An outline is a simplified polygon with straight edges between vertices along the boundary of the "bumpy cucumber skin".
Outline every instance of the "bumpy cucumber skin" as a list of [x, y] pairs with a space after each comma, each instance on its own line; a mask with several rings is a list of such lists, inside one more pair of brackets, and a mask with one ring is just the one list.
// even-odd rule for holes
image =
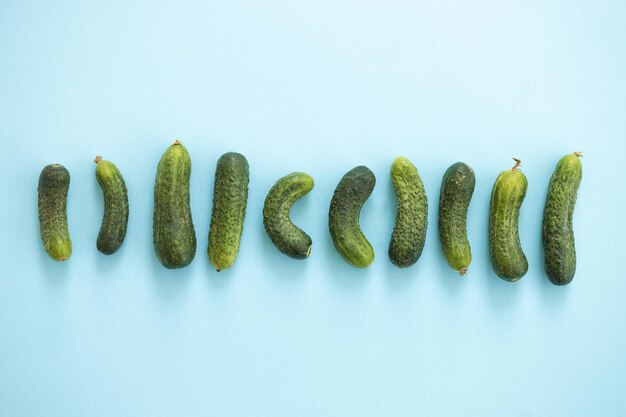
[[281, 252], [294, 259], [306, 259], [310, 254], [312, 242], [310, 236], [292, 222], [289, 216], [292, 205], [299, 199], [310, 192], [314, 186], [314, 179], [306, 173], [294, 172], [278, 180], [270, 190], [264, 202], [263, 219], [265, 229], [272, 242]]
[[551, 177], [544, 212], [542, 230], [542, 237], [545, 260], [545, 270], [552, 284], [561, 286], [569, 284], [575, 275], [576, 265], [576, 252], [572, 221], [574, 209], [577, 197], [577, 193], [582, 177], [582, 165], [579, 158], [581, 154], [577, 152], [563, 157], [558, 163]]
[[359, 224], [360, 211], [363, 205], [373, 190], [376, 180], [372, 171], [364, 166], [358, 166], [346, 173], [340, 181], [335, 190], [331, 201], [329, 213], [329, 229], [335, 248], [346, 262], [357, 268], [364, 268], [370, 265], [374, 260], [374, 252], [370, 243], [363, 234]]
[[424, 248], [428, 222], [428, 203], [423, 183], [415, 166], [407, 158], [399, 157], [392, 162], [390, 173], [392, 182], [397, 198], [397, 207], [396, 220], [388, 251], [389, 258], [393, 264], [400, 268], [408, 268], [417, 262]]
[[68, 171], [64, 166], [57, 164], [52, 164], [44, 167], [40, 175], [38, 185], [38, 208], [41, 238], [46, 251], [51, 258], [56, 261], [65, 261], [71, 256], [72, 250], [72, 243], [70, 237], [67, 220], [67, 198], [70, 182], [70, 175]]
[[208, 242], [208, 247], [207, 251], [210, 262], [218, 272], [231, 267], [238, 255], [247, 205], [249, 178], [249, 165], [247, 159], [241, 154], [234, 152], [228, 152], [219, 158], [216, 169], [213, 205]]
[[515, 282], [525, 275], [528, 269], [528, 262], [520, 244], [518, 225], [520, 207], [525, 197], [527, 189], [527, 180], [525, 175], [517, 169], [503, 171], [498, 177], [494, 184], [491, 196], [489, 224], [489, 247], [491, 264], [495, 273], [501, 278], [507, 281]]
[[196, 248], [196, 236], [192, 219], [189, 188], [190, 184], [191, 162], [190, 156], [186, 149], [180, 142], [176, 140], [165, 152], [161, 158], [157, 168], [154, 193], [154, 213], [153, 224], [155, 252], [162, 265], [169, 269], [183, 268], [191, 263], [195, 256]]
[[125, 182], [119, 170], [112, 162], [103, 160], [99, 156], [96, 159], [96, 178], [103, 192], [104, 202], [104, 211], [102, 223], [97, 239], [96, 245], [98, 250], [105, 255], [109, 255], [114, 253], [119, 249], [123, 242], [126, 234], [129, 211], [128, 197]]
[[467, 212], [475, 187], [475, 176], [471, 167], [464, 163], [458, 162], [449, 167], [443, 176], [440, 195], [439, 214], [439, 231], [440, 239], [445, 258], [449, 265], [463, 276], [466, 272], [471, 262], [471, 248], [467, 236]]

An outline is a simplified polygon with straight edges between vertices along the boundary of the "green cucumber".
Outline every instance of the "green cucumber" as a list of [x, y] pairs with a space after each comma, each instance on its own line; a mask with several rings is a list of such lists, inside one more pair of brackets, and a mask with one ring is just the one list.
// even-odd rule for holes
[[518, 168], [521, 164], [520, 160], [513, 158], [516, 162], [514, 167], [510, 170], [503, 171], [497, 178], [494, 184], [491, 196], [489, 223], [489, 247], [491, 264], [495, 273], [501, 278], [507, 281], [515, 282], [525, 275], [528, 269], [528, 263], [520, 242], [518, 226], [519, 212], [527, 190], [527, 178]]
[[346, 262], [355, 267], [364, 268], [370, 265], [374, 260], [374, 252], [371, 245], [364, 235], [359, 224], [360, 211], [363, 205], [373, 191], [376, 181], [373, 172], [365, 166], [358, 166], [346, 173], [340, 181], [335, 190], [331, 201], [329, 213], [329, 229], [335, 248]]
[[157, 169], [154, 192], [153, 238], [156, 255], [162, 265], [169, 269], [182, 268], [191, 263], [194, 258], [196, 250], [196, 238], [190, 206], [190, 195], [189, 190], [190, 184], [191, 162], [190, 156], [185, 147], [177, 140], [165, 151], [160, 160]]
[[310, 254], [312, 242], [310, 236], [292, 222], [289, 216], [292, 205], [299, 199], [310, 192], [314, 186], [314, 179], [306, 173], [294, 172], [278, 180], [270, 190], [264, 202], [263, 215], [263, 221], [266, 232], [276, 247], [283, 253], [294, 259], [306, 259]]
[[249, 163], [243, 155], [233, 152], [228, 152], [220, 157], [216, 168], [214, 194], [207, 253], [210, 261], [218, 272], [232, 266], [238, 254], [245, 216], [248, 195], [249, 175]]
[[70, 175], [68, 171], [64, 166], [57, 164], [52, 164], [43, 168], [39, 177], [38, 188], [38, 209], [40, 225], [40, 233], [44, 248], [50, 257], [56, 261], [65, 261], [71, 256], [72, 250], [72, 243], [70, 237], [67, 220], [67, 198], [70, 182]]
[[428, 222], [428, 205], [427, 198], [422, 180], [415, 166], [407, 158], [399, 157], [392, 162], [390, 173], [392, 182], [397, 198], [397, 209], [395, 225], [392, 234], [388, 251], [391, 262], [398, 267], [403, 268], [409, 267], [416, 263], [424, 248]]
[[555, 285], [565, 285], [571, 282], [575, 274], [576, 266], [576, 252], [572, 221], [574, 209], [577, 197], [577, 193], [582, 177], [581, 152], [577, 152], [565, 156], [559, 161], [551, 177], [543, 215], [542, 236], [545, 260], [545, 270], [550, 281]]
[[105, 255], [109, 255], [114, 253], [119, 249], [123, 242], [126, 234], [129, 211], [127, 189], [123, 178], [120, 172], [112, 162], [103, 160], [101, 156], [97, 156], [94, 161], [96, 164], [96, 178], [103, 192], [104, 202], [104, 212], [101, 227], [97, 239], [96, 245], [98, 250]]
[[471, 248], [467, 236], [467, 212], [475, 187], [475, 176], [471, 167], [464, 163], [458, 162], [449, 167], [444, 174], [441, 186], [439, 210], [439, 235], [446, 262], [461, 275], [465, 274], [471, 262]]

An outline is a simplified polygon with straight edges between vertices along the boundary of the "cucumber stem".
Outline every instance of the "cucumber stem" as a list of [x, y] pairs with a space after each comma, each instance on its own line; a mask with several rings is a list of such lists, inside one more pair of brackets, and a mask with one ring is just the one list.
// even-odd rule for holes
[[175, 145], [180, 145], [183, 143], [180, 140], [176, 139], [172, 144], [172, 146]]
[[98, 155], [98, 156], [95, 157], [94, 162], [96, 164], [100, 163], [102, 161], [102, 157]]
[[514, 162], [515, 160], [515, 165], [513, 166], [512, 171], [516, 171], [521, 165], [521, 160], [517, 158], [513, 158]]
[[461, 276], [464, 276], [467, 272], [468, 269], [465, 267], [462, 268], [458, 270], [458, 271]]
[[577, 151], [573, 153], [575, 154], [574, 155], [578, 157], [583, 157], [583, 155], [581, 151]]

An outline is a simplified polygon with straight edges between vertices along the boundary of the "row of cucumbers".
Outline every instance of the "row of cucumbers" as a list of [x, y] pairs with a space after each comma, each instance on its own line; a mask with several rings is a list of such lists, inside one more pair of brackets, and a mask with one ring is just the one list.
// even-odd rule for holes
[[[153, 240], [157, 258], [167, 269], [186, 267], [194, 259], [197, 243], [190, 207], [189, 183], [191, 170], [190, 155], [180, 141], [175, 141], [163, 154], [157, 168], [154, 192]], [[576, 266], [576, 256], [572, 226], [572, 218], [577, 192], [582, 176], [581, 154], [577, 152], [565, 156], [559, 161], [550, 181], [544, 212], [542, 232], [546, 272], [553, 285], [566, 285], [573, 279]], [[219, 158], [216, 169], [213, 205], [208, 242], [208, 258], [217, 271], [228, 268], [233, 264], [238, 254], [248, 198], [249, 166], [245, 156], [230, 151]], [[527, 191], [527, 179], [519, 168], [521, 162], [515, 158], [515, 166], [497, 176], [492, 190], [489, 220], [489, 252], [493, 269], [499, 277], [512, 282], [519, 280], [528, 271], [528, 263], [520, 243], [518, 228], [519, 211]], [[428, 202], [422, 181], [416, 168], [407, 158], [399, 157], [392, 162], [390, 173], [397, 200], [397, 213], [388, 253], [392, 263], [402, 269], [417, 263], [423, 249], [427, 230]], [[335, 247], [346, 262], [356, 267], [365, 268], [374, 261], [374, 250], [359, 226], [360, 210], [373, 190], [376, 180], [372, 170], [359, 165], [344, 175], [334, 191], [329, 210], [329, 230]], [[449, 167], [442, 179], [439, 208], [439, 233], [444, 254], [448, 264], [463, 276], [471, 263], [471, 250], [466, 231], [467, 212], [475, 186], [474, 172], [466, 163], [458, 162]], [[263, 218], [265, 229], [276, 248], [293, 259], [305, 259], [310, 255], [312, 243], [310, 236], [292, 222], [289, 217], [292, 204], [312, 190], [314, 179], [306, 173], [296, 172], [279, 179], [269, 191], [263, 207]], [[51, 258], [58, 261], [68, 260], [73, 249], [67, 222], [66, 208], [70, 177], [66, 168], [58, 163], [44, 167], [39, 179], [38, 194], [40, 229], [44, 247]], [[120, 172], [113, 163], [96, 157], [96, 177], [104, 196], [104, 216], [97, 240], [97, 250], [108, 255], [116, 252], [125, 240], [129, 209], [126, 185]]]

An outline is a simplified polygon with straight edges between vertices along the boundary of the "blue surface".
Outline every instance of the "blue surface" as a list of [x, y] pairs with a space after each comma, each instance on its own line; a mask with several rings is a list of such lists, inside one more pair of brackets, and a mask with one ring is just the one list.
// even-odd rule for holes
[[[0, 223], [0, 416], [463, 416], [623, 416], [626, 409], [626, 281], [623, 270], [625, 232], [626, 44], [626, 3], [622, 1], [304, 1], [104, 1], [100, 2], [3, 0], [0, 4], [0, 185], [3, 195]], [[152, 193], [156, 164], [165, 147], [178, 137], [192, 154], [192, 208], [199, 244], [195, 261], [186, 270], [168, 271], [157, 262], [152, 245]], [[574, 219], [579, 257], [578, 270], [571, 286], [552, 287], [543, 272], [540, 226], [548, 179], [559, 157], [575, 150], [584, 151], [584, 175]], [[240, 255], [233, 269], [216, 274], [205, 257], [215, 163], [229, 149], [245, 153], [251, 165], [250, 200]], [[489, 266], [486, 235], [489, 194], [496, 175], [512, 165], [512, 156], [521, 157], [530, 188], [521, 213], [521, 237], [531, 268], [517, 285], [498, 280]], [[410, 157], [422, 174], [430, 202], [429, 231], [423, 256], [414, 268], [397, 270], [385, 253], [394, 220], [395, 200], [388, 175], [389, 164], [398, 155]], [[327, 208], [335, 185], [345, 172], [363, 163], [377, 174], [378, 183], [362, 214], [362, 225], [378, 257], [369, 270], [353, 270], [336, 255], [327, 231]], [[468, 217], [474, 259], [464, 280], [444, 263], [436, 231], [439, 185], [445, 169], [459, 159], [474, 167], [478, 181]], [[309, 172], [317, 181], [314, 190], [294, 207], [293, 217], [315, 241], [311, 258], [303, 262], [287, 259], [272, 246], [262, 227], [261, 206], [266, 193], [277, 178], [296, 170]], [[68, 214], [75, 252], [69, 262], [57, 265], [44, 254], [38, 232], [35, 185], [42, 166], [57, 161], [72, 172]], [[126, 243], [115, 256], [105, 257], [94, 249], [103, 209], [92, 160], [97, 153], [115, 162], [125, 176], [130, 193], [131, 216]]]

